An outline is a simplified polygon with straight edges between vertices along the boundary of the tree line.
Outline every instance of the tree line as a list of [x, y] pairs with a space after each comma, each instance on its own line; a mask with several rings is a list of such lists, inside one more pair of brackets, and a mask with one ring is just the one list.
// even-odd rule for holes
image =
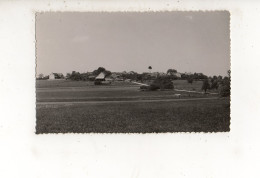
[[[209, 76], [202, 74], [204, 73], [178, 73], [176, 69], [168, 69], [165, 75], [160, 75], [158, 72], [158, 75], [152, 75], [155, 73], [151, 73], [152, 67], [148, 66], [149, 72], [145, 72], [141, 74], [138, 73], [133, 71], [127, 73], [127, 72], [118, 73], [122, 79], [128, 79], [143, 82], [149, 80], [153, 80], [151, 87], [154, 90], [161, 88], [170, 89], [174, 88], [171, 81], [180, 79], [181, 80], [187, 80], [188, 83], [192, 85], [193, 81], [199, 80], [203, 81], [203, 83], [201, 88], [206, 94], [207, 90], [215, 89], [217, 90], [219, 89], [221, 96], [229, 96], [230, 94], [230, 81], [231, 83], [230, 75], [231, 73], [229, 69], [228, 74], [227, 72], [228, 76], [224, 77], [220, 76], [207, 77]], [[107, 77], [111, 76], [112, 72], [108, 70], [103, 67], [98, 67], [97, 69], [92, 72], [82, 73], [74, 71], [70, 72], [72, 73], [67, 73], [66, 78], [66, 79], [78, 81], [94, 81], [96, 76], [98, 76], [102, 71], [105, 75], [105, 77]], [[40, 74], [39, 77], [41, 79], [48, 79], [48, 76], [43, 76], [43, 74]]]

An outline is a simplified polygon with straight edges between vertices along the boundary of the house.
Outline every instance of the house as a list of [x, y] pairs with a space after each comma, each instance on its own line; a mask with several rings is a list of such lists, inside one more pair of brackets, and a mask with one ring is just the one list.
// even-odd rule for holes
[[109, 76], [114, 79], [120, 78], [120, 75], [116, 73], [113, 73]]
[[61, 73], [51, 73], [49, 76], [49, 80], [60, 79], [64, 79], [64, 75]]
[[158, 73], [156, 72], [152, 72], [154, 73], [149, 73], [148, 76], [153, 77], [157, 77], [158, 75]]
[[127, 74], [133, 75], [137, 73], [133, 71], [131, 71], [127, 73]]
[[106, 77], [105, 80], [106, 81], [110, 81], [110, 82], [114, 80], [114, 79], [110, 77]]
[[104, 81], [105, 79], [105, 74], [106, 73], [102, 72], [94, 79], [97, 81]]
[[177, 78], [181, 78], [181, 73], [178, 72], [174, 74]]
[[158, 72], [159, 74], [159, 76], [166, 76], [167, 74], [163, 72]]
[[190, 72], [185, 72], [184, 74], [189, 76], [192, 75], [194, 75]]

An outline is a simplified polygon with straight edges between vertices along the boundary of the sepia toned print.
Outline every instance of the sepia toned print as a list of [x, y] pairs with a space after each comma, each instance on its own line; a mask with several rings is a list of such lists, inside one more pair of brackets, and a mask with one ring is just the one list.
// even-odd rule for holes
[[214, 11], [210, 12], [61, 12], [36, 13], [36, 134], [51, 133], [145, 133], [188, 132], [230, 132], [230, 32], [229, 28], [230, 14], [226, 11]]

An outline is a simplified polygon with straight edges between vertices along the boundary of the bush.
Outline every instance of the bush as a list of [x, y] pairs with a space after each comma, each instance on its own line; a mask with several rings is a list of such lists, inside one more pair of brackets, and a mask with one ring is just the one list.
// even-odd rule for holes
[[230, 88], [231, 90], [230, 85], [230, 78], [226, 77], [224, 78], [222, 84], [223, 82], [223, 85], [220, 90], [220, 94], [222, 97], [226, 97], [230, 96]]
[[94, 85], [101, 85], [103, 83], [100, 81], [94, 81]]
[[140, 86], [141, 91], [142, 90], [155, 91], [161, 88], [157, 85], [153, 84], [149, 85], [151, 86]]
[[144, 90], [148, 90], [149, 88], [149, 86], [142, 86], [144, 85], [140, 86], [140, 89]]
[[229, 86], [225, 86], [225, 85], [221, 88], [220, 93], [220, 94], [222, 97], [226, 97], [230, 96], [230, 87]]
[[172, 82], [165, 82], [167, 83], [163, 83], [161, 87], [161, 89], [173, 89], [174, 87]]
[[192, 77], [188, 77], [187, 82], [191, 84], [193, 83], [193, 78]]
[[170, 78], [166, 77], [159, 77], [149, 86], [141, 86], [140, 89], [145, 90], [154, 91], [159, 89], [163, 90], [164, 89], [172, 89], [174, 88], [173, 83], [172, 83]]
[[158, 84], [154, 84], [154, 83], [150, 85], [149, 89], [152, 91], [154, 91], [160, 89], [160, 86]]
[[174, 87], [172, 82], [170, 78], [168, 77], [160, 77], [158, 78], [151, 84], [154, 85], [157, 87], [159, 88], [157, 89], [173, 89]]
[[205, 94], [207, 90], [210, 89], [210, 85], [208, 81], [208, 79], [205, 79], [203, 82], [203, 84], [201, 89], [204, 90]]
[[212, 85], [211, 83], [211, 89], [218, 89], [219, 85], [218, 87], [218, 81], [217, 80], [213, 80], [211, 81]]

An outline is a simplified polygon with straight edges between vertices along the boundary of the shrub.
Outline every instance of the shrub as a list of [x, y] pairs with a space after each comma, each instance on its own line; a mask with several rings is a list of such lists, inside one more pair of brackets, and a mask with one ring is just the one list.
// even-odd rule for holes
[[222, 84], [223, 82], [223, 85], [220, 90], [220, 94], [223, 98], [224, 97], [230, 96], [230, 77], [226, 77], [224, 78]]
[[161, 88], [159, 86], [155, 84], [151, 84], [150, 86], [140, 86], [140, 89], [145, 90], [151, 91], [155, 91]]
[[101, 81], [94, 81], [94, 85], [101, 85]]
[[222, 97], [226, 97], [230, 96], [230, 87], [225, 85], [221, 88], [220, 93], [220, 94]]
[[140, 86], [140, 89], [147, 90], [149, 89], [149, 86]]
[[149, 90], [154, 91], [160, 89], [160, 86], [158, 84], [154, 84], [154, 83], [150, 85]]
[[212, 80], [211, 83], [211, 89], [218, 89], [219, 85], [218, 87], [218, 81], [215, 79], [216, 80]]
[[151, 84], [154, 85], [158, 88], [159, 86], [159, 89], [173, 89], [174, 87], [172, 82], [170, 78], [166, 76], [167, 77], [159, 77]]
[[187, 82], [191, 84], [193, 83], [193, 78], [192, 77], [188, 77]]
[[205, 94], [207, 90], [210, 89], [210, 85], [208, 81], [208, 79], [205, 79], [203, 82], [203, 84], [201, 89], [204, 90]]

